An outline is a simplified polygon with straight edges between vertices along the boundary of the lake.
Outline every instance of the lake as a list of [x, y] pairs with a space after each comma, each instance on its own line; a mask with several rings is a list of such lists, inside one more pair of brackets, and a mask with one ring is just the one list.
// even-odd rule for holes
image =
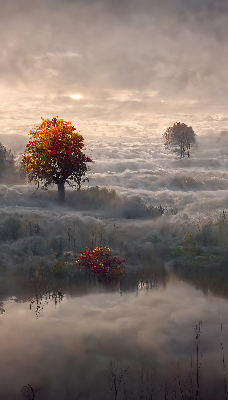
[[[0, 367], [1, 373], [0, 398], [5, 400], [22, 399], [105, 399], [188, 399], [192, 398], [213, 399], [225, 399], [224, 382], [223, 347], [226, 364], [228, 357], [228, 314], [227, 299], [216, 297], [209, 292], [207, 295], [170, 273], [166, 278], [154, 285], [142, 282], [132, 290], [124, 291], [118, 286], [110, 289], [94, 284], [81, 291], [76, 287], [69, 290], [61, 300], [42, 299], [41, 308], [37, 319], [35, 301], [31, 306], [29, 301], [6, 300], [3, 304], [4, 312], [0, 319]], [[198, 335], [198, 373], [197, 370], [197, 331]], [[196, 396], [198, 374], [199, 397]], [[222, 347], [221, 344], [221, 320], [222, 322]]]

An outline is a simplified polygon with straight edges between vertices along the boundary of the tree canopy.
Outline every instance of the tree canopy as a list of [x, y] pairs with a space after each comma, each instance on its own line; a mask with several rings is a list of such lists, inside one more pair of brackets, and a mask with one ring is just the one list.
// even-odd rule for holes
[[71, 123], [60, 119], [56, 116], [51, 120], [42, 118], [42, 123], [38, 126], [34, 126], [29, 133], [31, 139], [27, 145], [22, 158], [22, 162], [26, 167], [26, 171], [29, 181], [32, 181], [39, 186], [40, 182], [42, 188], [46, 188], [53, 183], [58, 185], [59, 199], [64, 202], [65, 196], [65, 182], [71, 186], [80, 188], [82, 178], [88, 169], [87, 163], [93, 161], [82, 152], [85, 146], [83, 137], [79, 134]]
[[167, 147], [171, 146], [175, 148], [179, 148], [180, 150], [180, 154], [181, 158], [186, 156], [184, 155], [190, 156], [190, 151], [191, 145], [195, 143], [196, 139], [196, 136], [192, 128], [193, 127], [189, 127], [185, 124], [180, 122], [175, 122], [173, 126], [166, 129], [164, 133], [163, 132], [163, 136], [165, 140], [165, 146]]

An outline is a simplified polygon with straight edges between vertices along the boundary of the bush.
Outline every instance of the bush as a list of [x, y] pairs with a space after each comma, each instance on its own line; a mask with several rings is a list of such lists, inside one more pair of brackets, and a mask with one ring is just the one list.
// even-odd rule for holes
[[5, 219], [0, 227], [0, 236], [2, 240], [17, 240], [23, 234], [22, 223], [21, 218], [19, 218], [14, 216], [10, 216]]
[[76, 261], [76, 265], [79, 269], [84, 268], [89, 270], [93, 273], [97, 275], [101, 280], [119, 280], [125, 273], [125, 268], [123, 264], [126, 261], [112, 255], [112, 249], [105, 247], [101, 246], [97, 246], [91, 251], [87, 248], [84, 250]]

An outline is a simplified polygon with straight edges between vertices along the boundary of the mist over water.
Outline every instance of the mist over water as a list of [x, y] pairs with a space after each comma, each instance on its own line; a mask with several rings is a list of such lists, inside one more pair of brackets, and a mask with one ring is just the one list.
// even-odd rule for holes
[[[202, 331], [200, 338], [200, 381], [201, 395], [206, 399], [222, 399], [224, 393], [222, 355], [220, 343], [220, 316], [223, 312], [223, 346], [227, 350], [227, 301], [210, 296], [205, 296], [199, 291], [186, 284], [174, 280], [169, 282], [167, 287], [158, 286], [155, 290], [140, 290], [123, 294], [98, 291], [87, 295], [67, 297], [55, 306], [53, 302], [46, 304], [38, 319], [35, 318], [34, 306], [30, 312], [28, 302], [24, 303], [6, 302], [4, 306], [6, 311], [0, 322], [1, 326], [1, 397], [5, 399], [17, 399], [21, 388], [30, 382], [35, 392], [35, 398], [62, 399], [68, 398], [109, 399], [113, 398], [109, 385], [111, 381], [110, 362], [118, 369], [118, 374], [128, 368], [119, 390], [119, 398], [124, 397], [138, 399], [142, 390], [149, 391], [154, 386], [157, 399], [164, 399], [166, 386], [170, 387], [170, 393], [179, 372], [182, 388], [186, 385], [190, 391], [187, 381], [191, 372], [195, 388], [196, 370], [196, 347], [194, 327], [201, 318], [203, 322]], [[177, 398], [179, 398], [180, 388], [176, 383]], [[146, 380], [142, 383], [142, 372]]]

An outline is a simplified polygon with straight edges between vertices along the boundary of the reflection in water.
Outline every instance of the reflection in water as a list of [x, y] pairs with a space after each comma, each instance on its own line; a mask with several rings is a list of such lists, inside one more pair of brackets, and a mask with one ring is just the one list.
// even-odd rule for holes
[[58, 290], [52, 292], [48, 291], [43, 293], [42, 291], [41, 291], [34, 296], [30, 301], [30, 310], [32, 310], [32, 304], [34, 303], [36, 304], [36, 308], [35, 313], [37, 318], [39, 317], [40, 313], [44, 308], [45, 305], [48, 304], [49, 301], [53, 300], [56, 306], [57, 302], [59, 302], [60, 303], [63, 299], [64, 295], [60, 287]]
[[[121, 295], [128, 291], [137, 293], [140, 290], [150, 290], [156, 288], [159, 284], [166, 285], [168, 275], [164, 268], [143, 268], [133, 271], [129, 269], [124, 278], [119, 281], [115, 280], [101, 280], [94, 274], [92, 274], [86, 270], [80, 272], [76, 280], [72, 279], [70, 285], [68, 280], [58, 280], [54, 282], [47, 282], [46, 275], [39, 274], [32, 278], [32, 290], [34, 295], [30, 300], [30, 310], [32, 310], [32, 305], [35, 304], [35, 312], [37, 319], [41, 312], [50, 301], [54, 301], [55, 305], [63, 300], [64, 293], [70, 294], [72, 296], [83, 295], [94, 292], [96, 293], [103, 292], [114, 292], [118, 291]], [[58, 282], [63, 286], [64, 290], [60, 288], [56, 289]], [[54, 289], [51, 291], [50, 287], [54, 285]], [[22, 301], [28, 300], [26, 296]]]
[[0, 315], [2, 315], [5, 311], [3, 307], [0, 307]]
[[[206, 296], [200, 291], [176, 279], [171, 275], [160, 283], [155, 274], [149, 278], [145, 270], [134, 291], [123, 291], [124, 287], [106, 288], [93, 283], [84, 292], [77, 293], [77, 285], [71, 287], [71, 295], [64, 296], [61, 302], [50, 301], [37, 320], [29, 310], [30, 302], [21, 302], [9, 301], [4, 303], [5, 314], [0, 321], [0, 363], [1, 375], [0, 398], [6, 400], [18, 399], [23, 387], [23, 397], [39, 399], [55, 400], [74, 399], [104, 400], [113, 399], [195, 399], [197, 390], [201, 399], [224, 399], [223, 367], [220, 337], [220, 314], [223, 313], [223, 347], [225, 361], [228, 353], [228, 324], [227, 301], [210, 295]], [[203, 320], [203, 327], [199, 326], [199, 320]], [[61, 294], [66, 292], [62, 286]], [[134, 281], [132, 277], [131, 288]]]
[[227, 263], [225, 260], [221, 266], [210, 267], [206, 262], [200, 263], [202, 264], [193, 263], [189, 266], [182, 263], [175, 262], [173, 266], [173, 270], [175, 274], [180, 277], [180, 279], [190, 283], [196, 287], [197, 289], [201, 289], [205, 294], [211, 293], [217, 296], [222, 297], [228, 299], [228, 276]]
[[23, 386], [21, 390], [21, 394], [23, 399], [32, 400], [36, 399], [35, 398], [35, 394], [33, 388], [29, 383], [27, 386]]

